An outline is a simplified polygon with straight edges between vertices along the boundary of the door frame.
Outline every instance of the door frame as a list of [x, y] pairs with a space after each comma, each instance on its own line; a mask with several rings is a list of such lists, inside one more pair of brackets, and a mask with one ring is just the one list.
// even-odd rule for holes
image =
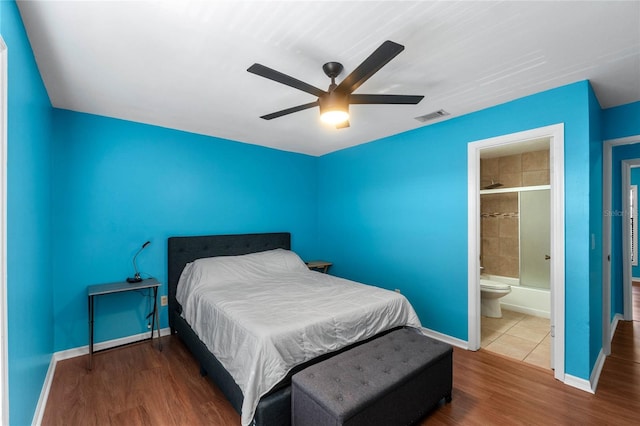
[[[616, 318], [611, 319], [611, 265], [610, 261], [612, 242], [611, 222], [612, 196], [613, 162], [612, 153], [613, 147], [617, 146], [640, 143], [640, 135], [634, 135], [634, 136], [605, 140], [603, 144], [603, 238], [602, 257], [603, 267], [602, 312], [602, 331], [603, 339], [602, 343], [604, 355], [608, 356], [611, 352], [611, 343], [617, 322]], [[632, 289], [625, 290], [624, 284], [625, 280], [624, 275], [626, 268], [623, 269], [623, 310], [627, 310], [627, 305], [632, 303], [630, 295]], [[631, 285], [630, 275], [628, 281]], [[625, 180], [623, 176], [623, 186]], [[609, 215], [605, 214], [609, 211]]]
[[477, 351], [480, 347], [481, 334], [480, 327], [480, 287], [479, 283], [480, 229], [480, 151], [486, 148], [519, 143], [542, 138], [549, 138], [551, 198], [551, 231], [550, 270], [552, 357], [555, 378], [564, 382], [565, 346], [565, 265], [564, 220], [565, 216], [564, 197], [564, 123], [557, 124], [468, 143], [468, 349]]
[[[631, 245], [629, 232], [623, 230], [622, 235], [623, 271], [623, 317], [625, 321], [633, 321], [632, 289], [632, 265], [630, 261], [631, 256], [630, 249]], [[631, 181], [631, 168], [640, 167], [640, 157], [635, 159], [622, 160], [621, 171], [622, 177], [620, 190], [622, 195], [624, 218], [629, 216], [625, 213], [630, 211], [629, 192]]]
[[7, 311], [7, 188], [7, 95], [8, 88], [7, 71], [8, 56], [6, 44], [0, 35], [0, 165], [1, 169], [0, 176], [0, 197], [1, 201], [0, 214], [0, 423], [9, 425], [9, 407], [8, 362], [8, 334]]

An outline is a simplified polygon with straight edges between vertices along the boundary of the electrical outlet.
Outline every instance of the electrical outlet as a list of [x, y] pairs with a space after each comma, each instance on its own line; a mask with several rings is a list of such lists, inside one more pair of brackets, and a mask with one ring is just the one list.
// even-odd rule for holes
[[164, 295], [162, 296], [161, 297], [161, 306], [167, 306], [168, 304], [168, 296]]

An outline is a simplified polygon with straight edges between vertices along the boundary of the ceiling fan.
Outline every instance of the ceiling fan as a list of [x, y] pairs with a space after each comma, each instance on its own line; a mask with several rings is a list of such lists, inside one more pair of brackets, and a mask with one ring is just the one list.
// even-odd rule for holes
[[316, 101], [289, 108], [262, 116], [264, 120], [269, 120], [300, 111], [318, 106], [320, 110], [321, 120], [340, 128], [349, 127], [349, 104], [418, 104], [425, 96], [394, 95], [382, 94], [353, 94], [361, 85], [397, 55], [404, 50], [404, 46], [391, 41], [386, 41], [380, 46], [339, 84], [335, 84], [335, 78], [343, 71], [343, 65], [337, 62], [328, 62], [323, 65], [323, 71], [332, 80], [327, 92], [316, 87], [258, 63], [253, 64], [247, 71], [314, 95], [318, 98]]

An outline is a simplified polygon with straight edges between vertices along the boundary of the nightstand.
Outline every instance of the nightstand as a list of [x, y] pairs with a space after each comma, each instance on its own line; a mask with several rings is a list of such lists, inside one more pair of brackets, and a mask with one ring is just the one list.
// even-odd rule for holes
[[[89, 314], [89, 361], [88, 370], [92, 369], [94, 330], [94, 300], [96, 296], [138, 290], [152, 290], [154, 302], [152, 314], [151, 335], [151, 340], [153, 343], [154, 328], [157, 328], [159, 340], [160, 336], [160, 326], [158, 318], [157, 297], [158, 289], [161, 284], [154, 278], [149, 278], [136, 283], [120, 282], [105, 284], [92, 285], [87, 287], [88, 304]], [[162, 344], [160, 340], [159, 349], [162, 350]]]
[[313, 270], [318, 271], [324, 273], [328, 273], [329, 268], [332, 266], [332, 262], [322, 261], [308, 261], [310, 262], [306, 262], [306, 264], [310, 270]]

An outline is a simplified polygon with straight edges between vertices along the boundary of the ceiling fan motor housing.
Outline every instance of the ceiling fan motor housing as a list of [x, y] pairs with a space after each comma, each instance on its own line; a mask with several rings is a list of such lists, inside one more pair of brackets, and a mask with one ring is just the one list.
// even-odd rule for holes
[[321, 117], [326, 113], [335, 112], [343, 112], [348, 114], [349, 110], [349, 95], [332, 90], [323, 96], [318, 99], [319, 106]]

